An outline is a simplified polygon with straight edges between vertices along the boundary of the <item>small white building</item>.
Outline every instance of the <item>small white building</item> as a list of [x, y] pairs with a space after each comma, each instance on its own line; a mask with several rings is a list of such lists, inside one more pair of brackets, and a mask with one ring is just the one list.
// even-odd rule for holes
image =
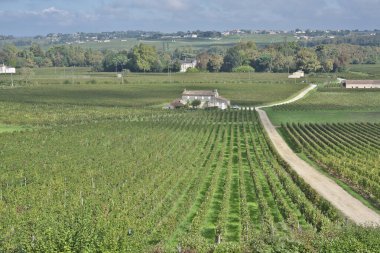
[[288, 76], [288, 78], [295, 79], [300, 79], [298, 78], [304, 77], [304, 71], [300, 70], [297, 71]]
[[4, 65], [0, 66], [0, 74], [14, 74], [16, 73], [16, 69], [12, 67], [8, 67], [3, 64]]
[[195, 68], [197, 64], [197, 61], [195, 60], [186, 60], [184, 61], [179, 62], [181, 63], [180, 73], [181, 72], [186, 72], [187, 70], [187, 69], [191, 68]]
[[356, 88], [367, 89], [376, 88], [380, 88], [380, 80], [343, 80], [342, 83], [345, 88]]

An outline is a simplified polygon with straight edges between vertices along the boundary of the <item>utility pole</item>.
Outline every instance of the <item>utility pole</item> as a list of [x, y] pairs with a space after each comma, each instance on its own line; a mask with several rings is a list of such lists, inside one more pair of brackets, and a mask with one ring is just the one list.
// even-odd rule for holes
[[287, 36], [285, 36], [284, 39], [285, 48], [286, 58], [287, 65], [288, 71], [288, 76], [290, 72], [290, 67], [289, 54], [288, 45], [289, 47], [287, 40]]

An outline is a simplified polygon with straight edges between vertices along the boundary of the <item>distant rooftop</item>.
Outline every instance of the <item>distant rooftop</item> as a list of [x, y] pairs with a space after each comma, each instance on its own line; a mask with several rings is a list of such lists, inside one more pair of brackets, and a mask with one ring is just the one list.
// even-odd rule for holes
[[359, 84], [357, 85], [364, 84], [362, 85], [369, 84], [379, 84], [380, 86], [380, 80], [345, 80], [344, 82], [347, 84]]
[[218, 94], [217, 90], [212, 91], [210, 90], [187, 90], [185, 89], [183, 93], [184, 96], [218, 96]]

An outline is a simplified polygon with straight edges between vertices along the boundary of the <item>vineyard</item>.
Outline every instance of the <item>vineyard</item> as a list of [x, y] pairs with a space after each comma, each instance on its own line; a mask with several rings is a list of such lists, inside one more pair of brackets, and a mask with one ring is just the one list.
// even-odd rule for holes
[[253, 246], [261, 238], [267, 245], [282, 237], [289, 244], [302, 231], [313, 234], [327, 229], [343, 219], [327, 202], [322, 199], [279, 158], [268, 143], [254, 111], [202, 111], [187, 111], [168, 113], [159, 111], [155, 114], [130, 116], [111, 121], [105, 120], [16, 133], [1, 133], [0, 154], [0, 242], [1, 251], [9, 252], [84, 251], [92, 252], [117, 251], [124, 252], [173, 251], [189, 248], [202, 252], [215, 250], [242, 251]]
[[359, 122], [380, 123], [380, 93], [379, 89], [374, 89], [370, 90], [366, 89], [361, 90], [359, 89], [331, 88], [318, 88], [317, 90], [309, 94], [302, 99], [290, 104], [281, 105], [266, 109], [267, 112], [272, 122], [276, 125], [281, 125], [281, 123], [352, 123]]
[[364, 111], [380, 111], [380, 103], [379, 96], [380, 92], [378, 89], [368, 90], [347, 90], [343, 88], [335, 89], [328, 88], [324, 89], [322, 88], [308, 96], [303, 99], [291, 104], [283, 105], [274, 107], [273, 110], [278, 111], [318, 111], [329, 110]]
[[292, 144], [298, 152], [304, 152], [318, 164], [332, 175], [340, 179], [372, 202], [376, 207], [380, 206], [380, 140], [380, 124], [360, 123], [334, 124], [288, 124], [282, 126]]

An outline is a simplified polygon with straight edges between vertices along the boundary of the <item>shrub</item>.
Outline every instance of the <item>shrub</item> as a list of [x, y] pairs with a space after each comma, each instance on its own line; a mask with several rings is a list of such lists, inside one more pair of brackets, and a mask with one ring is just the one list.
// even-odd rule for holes
[[198, 73], [201, 71], [197, 68], [188, 68], [186, 71], [186, 73]]
[[232, 72], [245, 73], [251, 72], [255, 72], [255, 69], [252, 67], [248, 65], [243, 65], [232, 69]]

